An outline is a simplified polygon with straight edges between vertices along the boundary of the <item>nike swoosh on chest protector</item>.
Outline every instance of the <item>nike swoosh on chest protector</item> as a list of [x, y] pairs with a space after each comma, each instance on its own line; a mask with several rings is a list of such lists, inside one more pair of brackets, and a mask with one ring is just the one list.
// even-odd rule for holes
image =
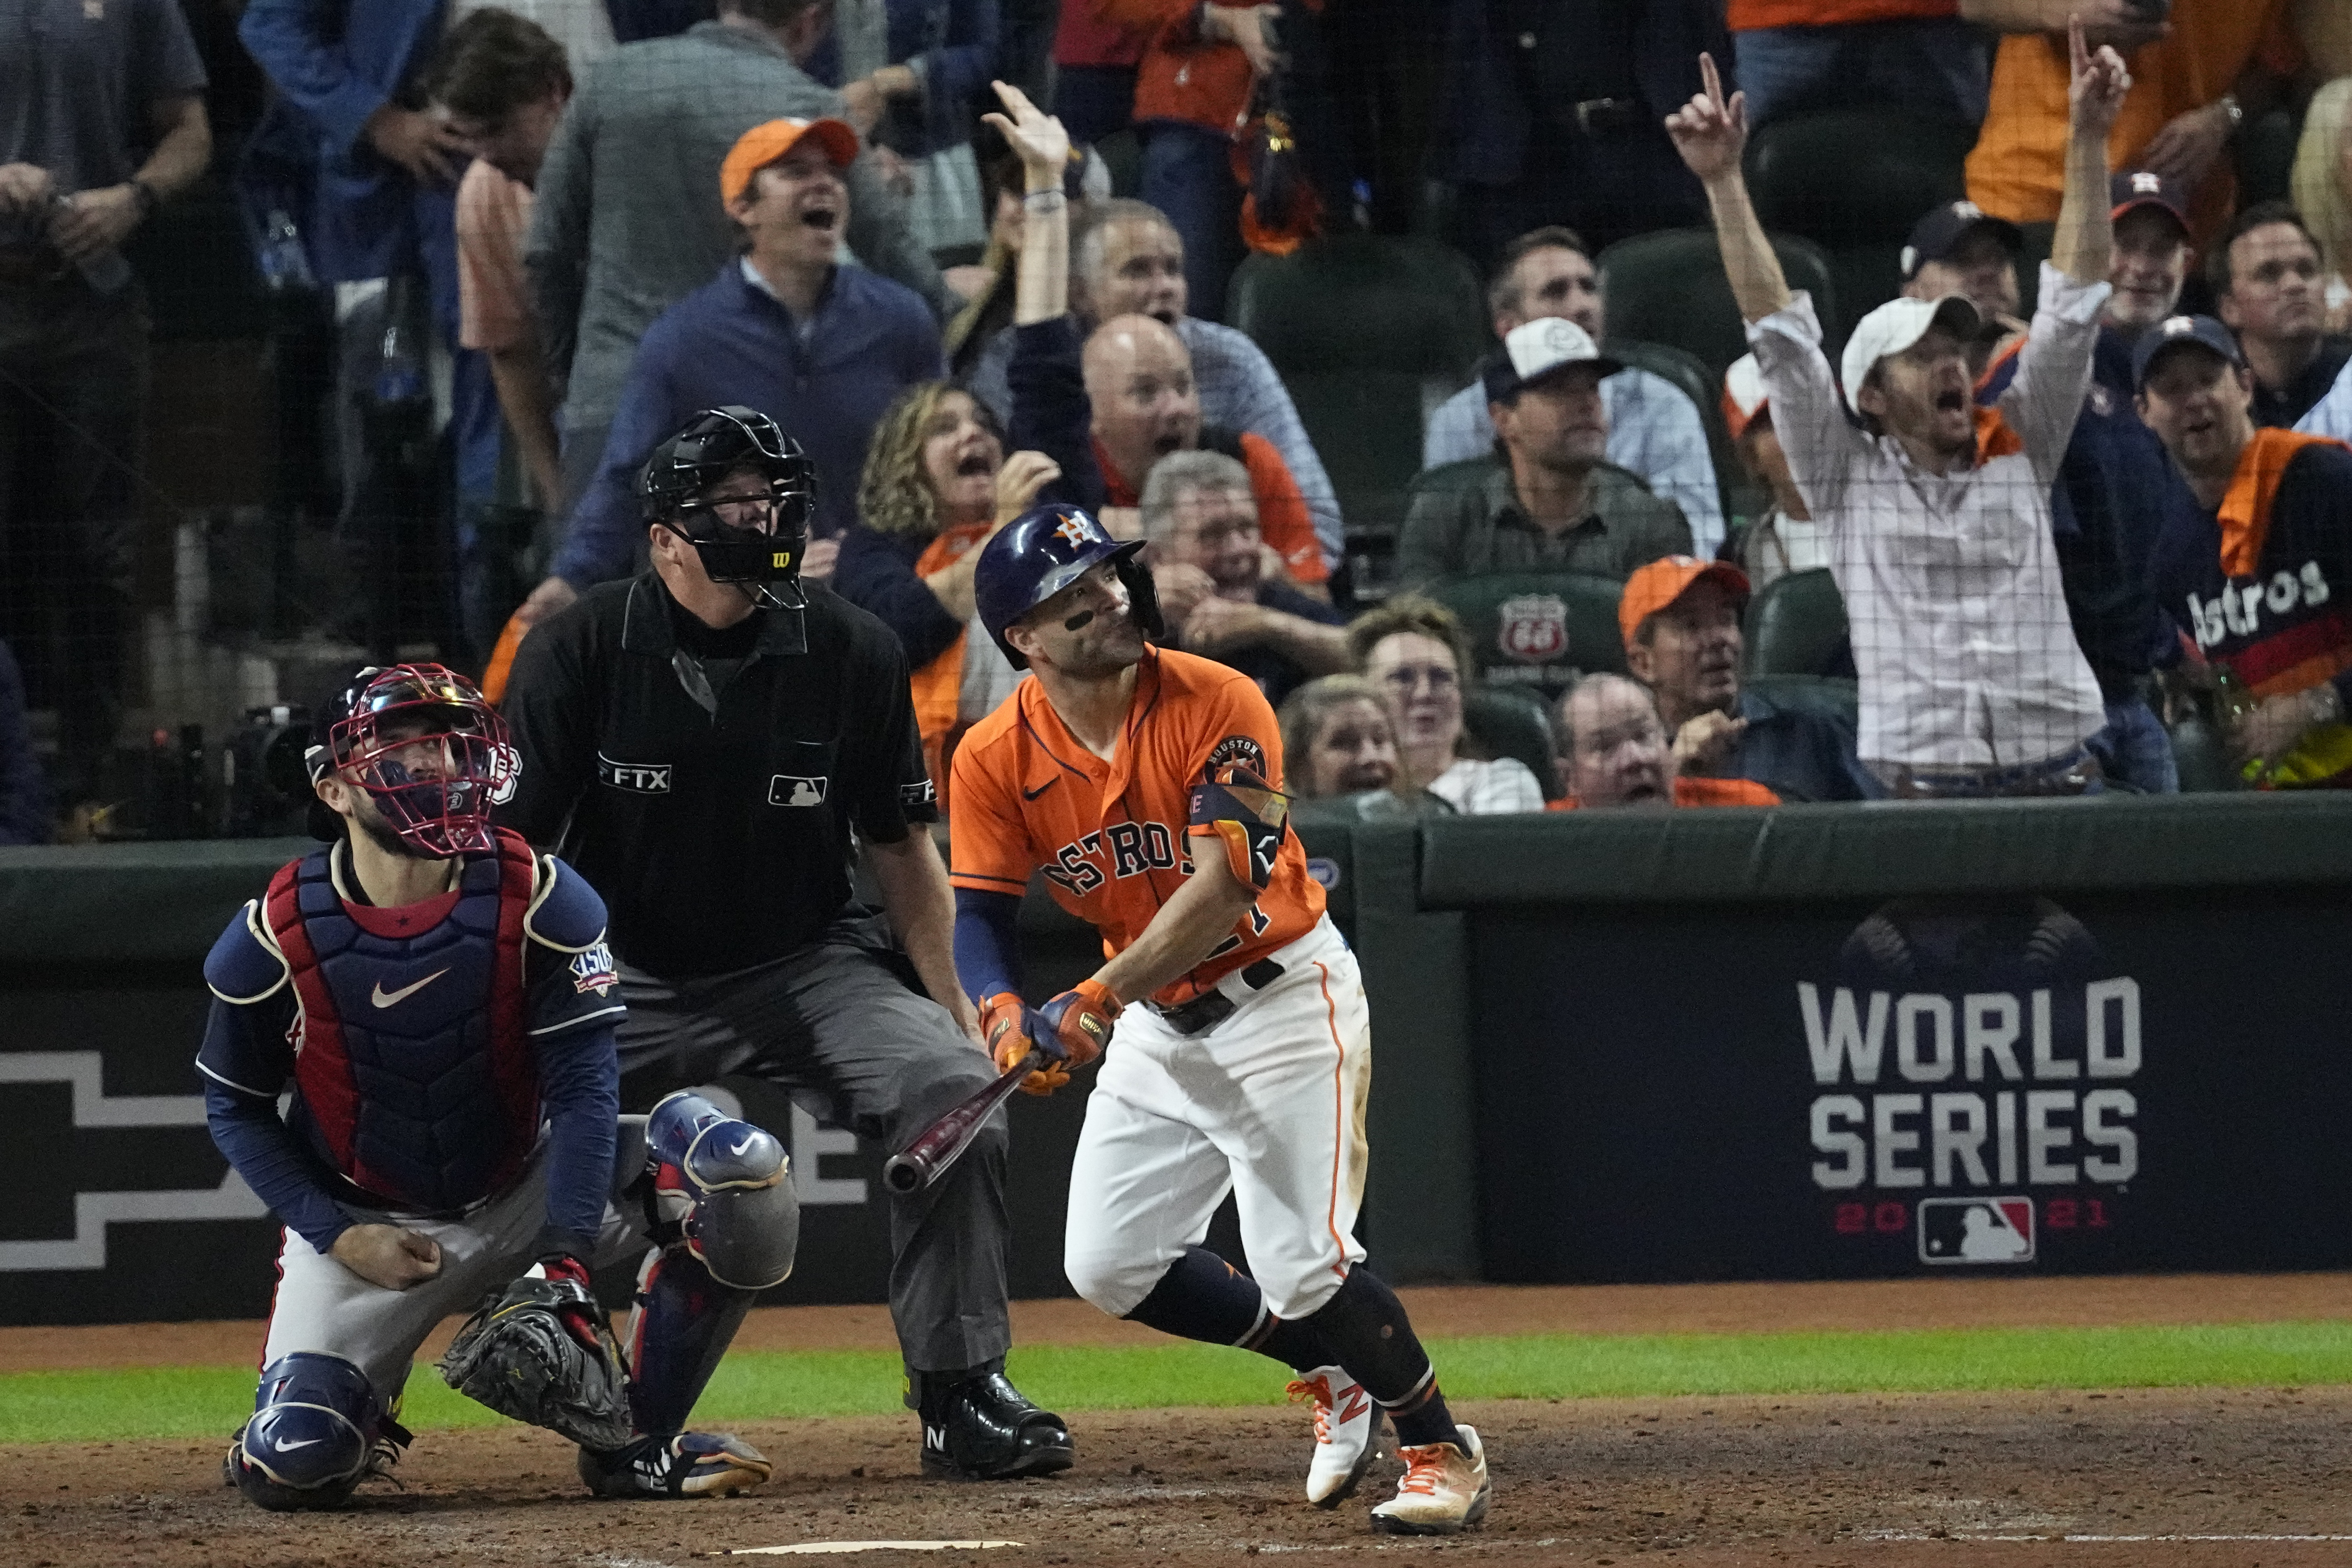
[[384, 991], [380, 981], [374, 986], [371, 998], [373, 1006], [379, 1009], [391, 1008], [447, 973], [449, 970], [445, 968], [389, 994]]

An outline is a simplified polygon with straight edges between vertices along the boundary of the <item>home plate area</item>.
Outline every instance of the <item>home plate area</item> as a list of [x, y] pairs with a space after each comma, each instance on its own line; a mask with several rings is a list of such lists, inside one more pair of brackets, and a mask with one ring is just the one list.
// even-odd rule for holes
[[448, 1563], [640, 1568], [852, 1555], [865, 1563], [1228, 1563], [1242, 1556], [1470, 1553], [1469, 1561], [1594, 1563], [2043, 1564], [2335, 1564], [2352, 1562], [2352, 1388], [1463, 1403], [1492, 1455], [1496, 1503], [1484, 1528], [1451, 1541], [1371, 1536], [1365, 1516], [1400, 1473], [1385, 1457], [1358, 1498], [1327, 1513], [1306, 1505], [1299, 1490], [1311, 1435], [1304, 1410], [1116, 1412], [1073, 1416], [1080, 1463], [1062, 1477], [1000, 1485], [927, 1482], [918, 1477], [910, 1416], [745, 1424], [740, 1432], [779, 1463], [776, 1480], [747, 1498], [688, 1503], [596, 1503], [580, 1494], [570, 1450], [554, 1438], [510, 1427], [424, 1434], [399, 1468], [402, 1485], [370, 1483], [348, 1510], [325, 1515], [267, 1515], [219, 1486], [219, 1443], [119, 1442], [0, 1449], [0, 1563], [26, 1568], [132, 1563], [152, 1568], [389, 1568]]

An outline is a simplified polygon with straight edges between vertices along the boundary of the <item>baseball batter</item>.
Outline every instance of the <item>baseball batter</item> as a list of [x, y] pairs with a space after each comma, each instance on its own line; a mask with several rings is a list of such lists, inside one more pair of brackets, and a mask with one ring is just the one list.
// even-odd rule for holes
[[[1106, 1049], [1073, 1165], [1065, 1267], [1077, 1292], [1105, 1310], [1183, 1337], [1256, 1350], [1297, 1369], [1293, 1393], [1315, 1398], [1318, 1443], [1306, 1490], [1326, 1508], [1349, 1497], [1370, 1464], [1381, 1409], [1393, 1420], [1407, 1471], [1397, 1496], [1371, 1510], [1374, 1529], [1395, 1533], [1453, 1533], [1480, 1521], [1490, 1500], [1487, 1467], [1477, 1433], [1454, 1422], [1401, 1303], [1367, 1268], [1353, 1233], [1366, 1168], [1369, 1013], [1355, 959], [1331, 921], [1286, 818], [1276, 718], [1253, 681], [1220, 663], [1147, 644], [1159, 618], [1137, 543], [1116, 543], [1082, 510], [1043, 506], [1011, 523], [985, 546], [975, 577], [979, 614], [1009, 658], [1035, 676], [968, 735], [953, 763], [952, 874], [957, 898], [956, 959], [1000, 1066], [1010, 1068], [1037, 1042], [1063, 1060], [1024, 1085], [1044, 1094]], [[1023, 1006], [1013, 922], [1028, 878], [1042, 866], [1058, 903], [1101, 931], [1108, 961], [1092, 976], [1034, 1012]], [[1226, 1192], [1234, 1193], [1254, 1279], [1200, 1246]]]
[[[249, 1500], [269, 1510], [334, 1508], [410, 1440], [395, 1420], [412, 1355], [440, 1320], [527, 1271], [561, 1288], [562, 1330], [594, 1349], [602, 1321], [585, 1288], [589, 1263], [665, 1242], [647, 1260], [690, 1252], [692, 1267], [756, 1288], [790, 1272], [798, 1214], [781, 1145], [693, 1094], [671, 1096], [646, 1117], [617, 1119], [614, 975], [602, 900], [573, 870], [489, 824], [490, 808], [512, 789], [518, 763], [499, 717], [463, 677], [427, 664], [364, 671], [331, 707], [310, 752], [315, 834], [332, 842], [288, 866], [230, 923], [205, 964], [215, 1000], [198, 1058], [215, 1144], [287, 1227], [254, 1412], [229, 1447], [226, 1471]], [[603, 1496], [672, 1497], [730, 1492], [768, 1479], [769, 1462], [735, 1437], [681, 1430], [716, 1358], [686, 1321], [641, 1302], [628, 1333], [635, 1375], [609, 1428], [627, 1440], [580, 1456], [583, 1480]]]

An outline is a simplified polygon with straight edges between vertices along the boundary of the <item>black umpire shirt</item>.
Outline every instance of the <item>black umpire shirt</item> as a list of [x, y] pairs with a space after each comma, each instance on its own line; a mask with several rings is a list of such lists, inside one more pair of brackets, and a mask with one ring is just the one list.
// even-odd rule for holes
[[523, 761], [517, 790], [499, 819], [537, 845], [551, 846], [603, 895], [610, 912], [610, 944], [625, 962], [664, 978], [728, 972], [783, 956], [825, 930], [852, 900], [853, 836], [894, 844], [938, 814], [925, 769], [899, 642], [877, 618], [814, 584], [804, 584], [805, 611], [762, 610], [737, 626], [715, 632], [680, 609], [655, 574], [597, 586], [524, 639], [502, 708]]

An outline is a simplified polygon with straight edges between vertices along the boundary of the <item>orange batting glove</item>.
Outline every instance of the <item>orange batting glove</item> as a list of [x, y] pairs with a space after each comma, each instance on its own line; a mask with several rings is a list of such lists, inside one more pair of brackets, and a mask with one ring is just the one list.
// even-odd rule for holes
[[1106, 985], [1091, 978], [1055, 996], [1037, 1011], [1031, 1030], [1035, 1041], [1072, 1068], [1081, 1068], [1097, 1058], [1108, 1045], [1118, 1016], [1124, 1005]]
[[[1030, 1054], [1034, 1043], [1026, 1026], [1028, 1011], [1019, 995], [1004, 991], [983, 999], [979, 1006], [982, 1037], [1000, 1072], [1009, 1071]], [[1023, 1092], [1045, 1097], [1069, 1081], [1069, 1074], [1060, 1064], [1050, 1062], [1045, 1068], [1030, 1072], [1022, 1082]]]

